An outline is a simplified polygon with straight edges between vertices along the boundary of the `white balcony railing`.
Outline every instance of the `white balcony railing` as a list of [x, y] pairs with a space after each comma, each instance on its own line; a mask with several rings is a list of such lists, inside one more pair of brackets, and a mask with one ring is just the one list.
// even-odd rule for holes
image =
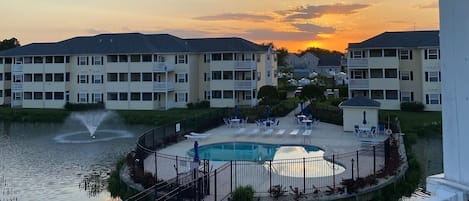
[[153, 63], [153, 72], [169, 72], [174, 71], [174, 64], [173, 64], [169, 62], [157, 62]]
[[234, 69], [251, 70], [255, 70], [257, 67], [257, 65], [256, 61], [234, 61]]
[[22, 91], [23, 89], [23, 84], [20, 82], [12, 82], [11, 85], [11, 90], [14, 91]]
[[353, 79], [349, 80], [349, 88], [358, 89], [362, 89], [367, 88], [365, 89], [369, 88], [369, 80], [367, 79]]
[[11, 71], [14, 72], [22, 72], [23, 70], [23, 64], [12, 64], [12, 68]]
[[174, 91], [174, 86], [176, 85], [172, 82], [154, 82], [153, 87], [155, 92], [159, 92]]
[[350, 58], [347, 60], [347, 64], [348, 68], [367, 68], [368, 66], [368, 59], [366, 58]]
[[248, 90], [255, 89], [256, 87], [256, 81], [254, 80], [235, 80], [234, 85], [234, 89], [237, 90]]

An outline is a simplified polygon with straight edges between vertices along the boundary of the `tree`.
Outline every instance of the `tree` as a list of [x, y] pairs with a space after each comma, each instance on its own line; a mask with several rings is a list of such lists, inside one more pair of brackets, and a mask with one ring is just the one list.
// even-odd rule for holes
[[0, 42], [0, 51], [3, 50], [9, 49], [13, 48], [21, 46], [20, 45], [19, 41], [15, 38], [10, 38], [12, 39], [4, 39], [4, 40]]
[[288, 55], [288, 50], [286, 48], [282, 47], [283, 48], [280, 48], [276, 50], [277, 56], [277, 64], [278, 66], [282, 66], [287, 67], [286, 58]]
[[309, 100], [311, 104], [312, 103], [316, 100], [324, 97], [324, 91], [321, 87], [314, 85], [310, 84], [303, 87], [300, 97], [303, 100]]
[[257, 95], [261, 100], [260, 104], [263, 105], [270, 105], [275, 103], [279, 101], [278, 91], [276, 87], [269, 85], [265, 85], [260, 88]]

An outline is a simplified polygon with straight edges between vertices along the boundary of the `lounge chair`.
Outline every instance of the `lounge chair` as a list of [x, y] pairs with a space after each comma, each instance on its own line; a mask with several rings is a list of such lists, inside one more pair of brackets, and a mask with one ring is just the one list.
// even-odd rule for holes
[[207, 137], [211, 135], [209, 134], [199, 133], [191, 132], [190, 135], [195, 136], [206, 136]]
[[358, 125], [354, 125], [354, 132], [355, 136], [360, 136], [361, 132]]
[[377, 130], [376, 126], [372, 126], [370, 130], [369, 136], [371, 137], [375, 137], [376, 135]]
[[184, 137], [186, 137], [188, 139], [203, 139], [209, 137], [205, 135], [204, 136], [190, 135], [184, 135]]
[[227, 118], [223, 118], [225, 124], [229, 129], [231, 127], [231, 123], [229, 119]]

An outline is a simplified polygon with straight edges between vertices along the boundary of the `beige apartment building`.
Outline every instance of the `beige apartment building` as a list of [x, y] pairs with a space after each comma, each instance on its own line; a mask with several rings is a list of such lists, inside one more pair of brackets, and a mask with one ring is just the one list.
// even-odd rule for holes
[[375, 100], [381, 103], [381, 109], [391, 109], [399, 110], [401, 102], [406, 102], [415, 101], [423, 103], [426, 111], [441, 111], [441, 83], [440, 62], [439, 39], [439, 31], [409, 31], [407, 32], [385, 32], [359, 43], [349, 43], [347, 55], [347, 65], [349, 80], [349, 98], [357, 96], [365, 96]]
[[164, 110], [172, 108], [184, 108], [187, 104], [207, 100], [212, 107], [253, 106], [257, 104], [256, 94], [259, 88], [265, 85], [277, 85], [277, 65], [275, 53], [271, 46], [258, 45], [241, 38], [208, 38], [184, 39], [166, 34], [153, 34], [125, 33], [123, 34], [102, 34], [94, 36], [77, 37], [54, 43], [34, 43], [0, 52], [0, 104], [26, 108], [62, 108], [67, 103], [104, 103], [107, 109], [148, 110]]

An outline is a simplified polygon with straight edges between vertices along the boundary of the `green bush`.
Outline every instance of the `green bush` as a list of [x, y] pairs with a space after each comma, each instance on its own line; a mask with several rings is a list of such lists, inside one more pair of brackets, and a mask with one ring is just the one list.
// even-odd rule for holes
[[337, 99], [330, 100], [330, 105], [333, 106], [337, 107], [342, 101], [346, 100], [347, 99], [341, 97], [339, 98], [335, 98]]
[[66, 110], [73, 111], [81, 111], [92, 110], [105, 109], [105, 106], [103, 102], [99, 103], [95, 103], [85, 104], [80, 104], [66, 103], [64, 107]]
[[252, 187], [253, 186], [248, 185], [246, 186], [240, 186], [235, 189], [232, 193], [231, 195], [232, 201], [253, 201], [254, 199], [254, 191]]
[[400, 107], [402, 111], [417, 112], [422, 112], [424, 109], [424, 105], [422, 103], [418, 102], [405, 102], [401, 103]]
[[285, 90], [279, 90], [278, 92], [278, 96], [280, 100], [286, 100], [287, 98], [287, 91]]

